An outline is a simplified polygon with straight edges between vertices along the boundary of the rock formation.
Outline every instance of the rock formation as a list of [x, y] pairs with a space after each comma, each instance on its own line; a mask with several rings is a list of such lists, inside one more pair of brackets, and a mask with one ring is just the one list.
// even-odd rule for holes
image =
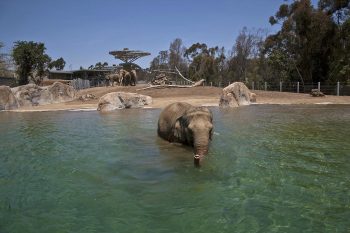
[[235, 107], [247, 105], [250, 105], [251, 102], [256, 102], [256, 94], [249, 91], [249, 90], [245, 85], [244, 83], [240, 82], [234, 82], [234, 83], [224, 88], [222, 94], [220, 98], [219, 106], [224, 107]]
[[82, 102], [87, 101], [97, 99], [97, 97], [95, 95], [91, 94], [86, 94], [81, 96], [77, 99], [82, 101], [84, 101]]
[[310, 93], [311, 96], [314, 97], [324, 97], [325, 96], [324, 93], [323, 94], [320, 90], [316, 89], [312, 89]]
[[111, 111], [119, 109], [132, 108], [139, 108], [152, 103], [152, 98], [149, 96], [142, 95], [135, 93], [117, 92], [113, 92], [105, 95], [100, 98], [99, 101], [97, 110], [105, 112], [106, 111]]
[[18, 102], [19, 106], [33, 106], [65, 102], [73, 100], [76, 94], [76, 92], [73, 87], [59, 82], [56, 82], [50, 86], [45, 87], [41, 87], [34, 84], [29, 84], [12, 88], [12, 91]]
[[12, 92], [10, 87], [6, 86], [0, 86], [0, 111], [3, 110], [10, 110], [17, 109], [18, 107], [18, 103], [16, 98]]

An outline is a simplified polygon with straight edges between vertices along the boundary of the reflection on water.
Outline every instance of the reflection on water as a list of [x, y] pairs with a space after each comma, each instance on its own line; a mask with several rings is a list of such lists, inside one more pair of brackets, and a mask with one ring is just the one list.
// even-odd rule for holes
[[203, 232], [347, 232], [350, 228], [350, 152], [350, 106], [265, 106], [261, 105], [232, 109], [213, 108], [215, 132], [208, 156], [200, 169], [193, 168], [191, 148], [166, 142], [156, 136], [156, 125], [160, 110], [130, 110], [104, 114], [92, 112], [0, 113], [0, 232]]

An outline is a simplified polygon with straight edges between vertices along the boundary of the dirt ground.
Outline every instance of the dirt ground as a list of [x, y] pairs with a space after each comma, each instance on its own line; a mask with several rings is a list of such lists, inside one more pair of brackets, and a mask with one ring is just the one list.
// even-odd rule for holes
[[[150, 96], [153, 98], [153, 104], [147, 107], [154, 108], [162, 108], [171, 103], [179, 101], [187, 102], [194, 105], [211, 106], [218, 106], [219, 101], [222, 88], [212, 87], [203, 87], [203, 86], [191, 88], [174, 88], [158, 89], [136, 90], [146, 86], [144, 85], [137, 85], [139, 86], [127, 87], [122, 87], [118, 86], [114, 87], [96, 87], [78, 91], [77, 98], [86, 94], [91, 94], [96, 95], [97, 99], [86, 101], [82, 101], [77, 99], [69, 102], [63, 103], [21, 108], [15, 111], [43, 111], [66, 110], [93, 110], [97, 108], [98, 100], [101, 96], [111, 92], [115, 92], [119, 91], [124, 92], [132, 92]], [[259, 91], [254, 91], [257, 95], [257, 104], [350, 104], [350, 96], [336, 96], [312, 97], [308, 94], [302, 94], [283, 92]]]

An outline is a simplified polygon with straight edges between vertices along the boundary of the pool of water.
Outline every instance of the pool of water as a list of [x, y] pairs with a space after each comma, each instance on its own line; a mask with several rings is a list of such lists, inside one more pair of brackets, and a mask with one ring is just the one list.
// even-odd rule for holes
[[156, 126], [160, 110], [127, 110], [104, 114], [89, 112], [0, 113], [0, 233], [39, 232], [183, 232], [350, 232], [350, 106], [322, 105], [306, 106], [254, 105], [235, 109], [213, 108], [215, 132], [209, 153], [200, 169], [193, 166], [191, 148], [166, 142], [156, 136]]

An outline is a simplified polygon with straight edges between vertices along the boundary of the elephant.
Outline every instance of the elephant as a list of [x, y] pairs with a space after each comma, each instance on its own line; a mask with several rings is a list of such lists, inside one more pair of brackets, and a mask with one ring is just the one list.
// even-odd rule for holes
[[132, 70], [130, 71], [131, 79], [131, 85], [134, 86], [136, 85], [137, 77], [137, 75], [136, 70]]
[[158, 124], [158, 135], [162, 138], [170, 142], [177, 142], [194, 147], [194, 163], [197, 167], [208, 152], [209, 144], [212, 138], [213, 132], [213, 117], [211, 111], [204, 107], [196, 107], [184, 102], [175, 102], [164, 108], [159, 117]]
[[109, 84], [109, 86], [114, 86], [114, 84], [115, 82], [119, 84], [119, 86], [121, 82], [121, 78], [120, 74], [116, 73], [112, 73], [105, 76], [105, 77], [107, 81], [107, 84]]
[[119, 83], [123, 86], [128, 86], [130, 84], [131, 86], [131, 76], [129, 72], [123, 69], [121, 69], [119, 73], [119, 74], [121, 78], [121, 82]]

